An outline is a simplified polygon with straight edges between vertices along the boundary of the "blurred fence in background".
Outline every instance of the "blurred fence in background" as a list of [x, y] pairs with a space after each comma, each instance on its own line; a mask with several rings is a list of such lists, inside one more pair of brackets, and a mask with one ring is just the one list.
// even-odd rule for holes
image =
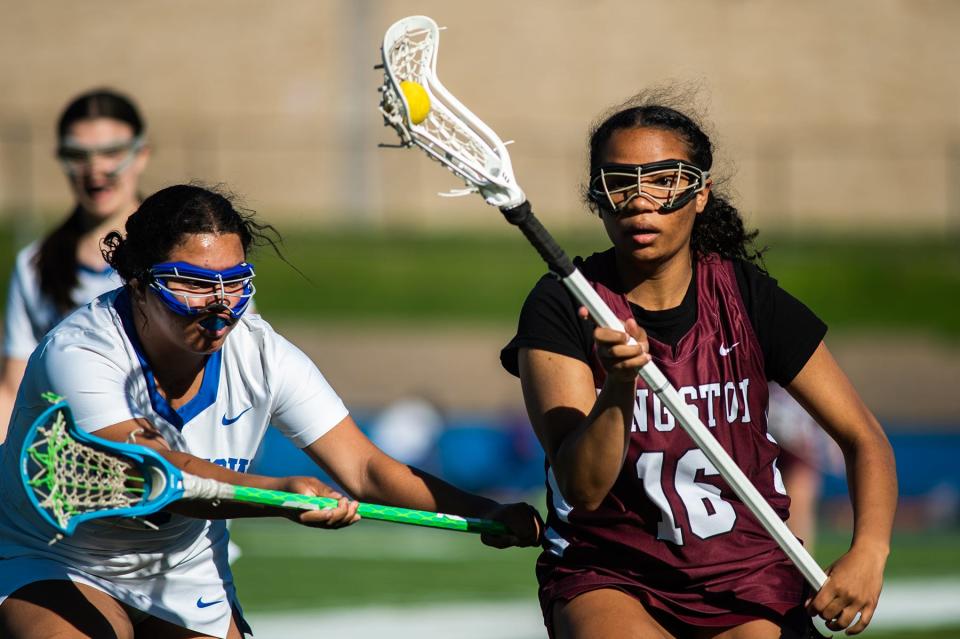
[[671, 81], [701, 86], [693, 105], [705, 111], [720, 152], [720, 165], [752, 223], [766, 229], [825, 231], [833, 229], [939, 233], [960, 229], [960, 85], [953, 78], [960, 52], [953, 42], [960, 20], [960, 5], [949, 0], [770, 3], [754, 0], [714, 3], [686, 0], [664, 4], [643, 4], [622, 0], [466, 4], [432, 1], [329, 0], [166, 2], [161, 5], [92, 0], [85, 2], [7, 3], [0, 29], [0, 209], [27, 224], [46, 224], [34, 216], [61, 212], [69, 197], [52, 155], [54, 120], [68, 99], [91, 86], [110, 85], [132, 94], [145, 112], [156, 154], [144, 181], [150, 188], [194, 178], [229, 184], [268, 217], [331, 225], [501, 228], [496, 216], [478, 214], [479, 202], [441, 200], [434, 193], [458, 185], [452, 177], [411, 152], [379, 150], [376, 143], [395, 141], [377, 114], [378, 48], [387, 25], [406, 14], [427, 13], [444, 25], [439, 72], [446, 85], [506, 139], [517, 140], [511, 151], [522, 184], [553, 228], [588, 223], [579, 201], [588, 124], [608, 107], [649, 86]]

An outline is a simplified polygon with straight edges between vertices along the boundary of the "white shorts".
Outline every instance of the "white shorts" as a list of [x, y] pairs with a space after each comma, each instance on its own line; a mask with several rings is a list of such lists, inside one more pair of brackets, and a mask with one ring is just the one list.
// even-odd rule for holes
[[253, 634], [242, 615], [229, 569], [223, 575], [208, 553], [202, 553], [163, 575], [150, 578], [120, 578], [104, 579], [49, 557], [25, 556], [9, 559], [0, 558], [0, 606], [7, 597], [26, 585], [44, 580], [65, 580], [90, 586], [133, 608], [171, 623], [214, 637], [226, 637], [234, 611], [236, 611], [240, 630], [247, 634]]

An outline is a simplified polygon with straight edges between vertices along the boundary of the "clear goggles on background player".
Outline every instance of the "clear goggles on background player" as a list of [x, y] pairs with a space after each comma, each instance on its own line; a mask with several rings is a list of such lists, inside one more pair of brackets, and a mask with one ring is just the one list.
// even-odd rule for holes
[[634, 198], [643, 197], [658, 208], [659, 212], [671, 212], [680, 209], [692, 200], [705, 186], [709, 173], [683, 160], [667, 160], [643, 164], [605, 164], [597, 168], [591, 176], [589, 194], [592, 200], [615, 211], [622, 211]]
[[149, 270], [150, 280], [149, 288], [162, 302], [176, 314], [184, 316], [194, 316], [202, 314], [218, 315], [227, 310], [232, 321], [238, 320], [247, 308], [256, 290], [252, 281], [255, 276], [253, 264], [244, 262], [223, 271], [214, 271], [183, 262], [157, 264]]
[[118, 176], [132, 164], [137, 154], [144, 146], [145, 142], [143, 136], [138, 136], [131, 139], [98, 146], [88, 146], [80, 145], [68, 138], [61, 143], [57, 150], [57, 155], [65, 172], [71, 176], [81, 175], [90, 170], [95, 160], [99, 160], [98, 166], [102, 167], [107, 176], [112, 178]]

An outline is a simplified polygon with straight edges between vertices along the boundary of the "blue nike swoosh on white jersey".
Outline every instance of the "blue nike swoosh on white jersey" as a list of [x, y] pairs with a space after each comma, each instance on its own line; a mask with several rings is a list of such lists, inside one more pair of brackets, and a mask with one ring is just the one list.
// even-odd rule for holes
[[196, 606], [199, 608], [205, 608], [213, 605], [218, 604], [223, 602], [223, 600], [217, 600], [209, 602], [204, 602], [201, 595], [196, 602]]
[[222, 424], [225, 426], [231, 425], [242, 417], [245, 413], [254, 407], [250, 406], [234, 417], [232, 418], [228, 418], [225, 413], [222, 418]]

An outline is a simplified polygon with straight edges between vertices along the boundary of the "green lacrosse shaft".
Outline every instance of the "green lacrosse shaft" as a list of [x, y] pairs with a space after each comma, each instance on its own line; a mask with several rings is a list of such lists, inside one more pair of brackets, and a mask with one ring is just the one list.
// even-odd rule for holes
[[[358, 514], [364, 518], [427, 527], [473, 533], [509, 534], [507, 527], [500, 522], [487, 519], [463, 517], [455, 515], [365, 503], [359, 503]], [[242, 486], [232, 486], [233, 492], [231, 499], [236, 501], [303, 510], [316, 510], [337, 507], [337, 500], [330, 498], [304, 495], [295, 493]]]

